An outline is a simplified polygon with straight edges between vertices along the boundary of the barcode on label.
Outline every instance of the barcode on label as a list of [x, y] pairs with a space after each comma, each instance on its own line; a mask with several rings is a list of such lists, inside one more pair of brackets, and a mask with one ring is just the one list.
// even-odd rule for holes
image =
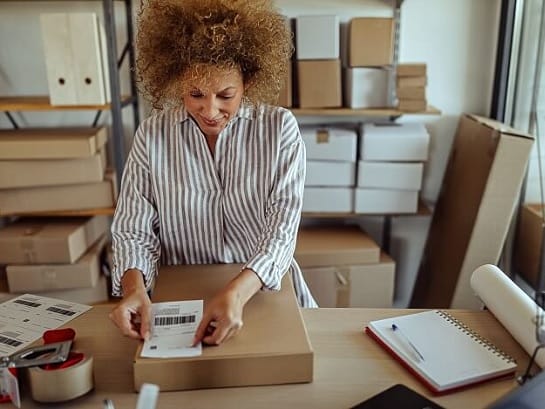
[[22, 344], [22, 342], [9, 338], [5, 337], [0, 335], [0, 343], [16, 347]]
[[71, 316], [75, 314], [75, 311], [71, 311], [60, 308], [55, 307], [51, 306], [52, 307], [48, 307], [47, 310], [53, 312], [58, 313], [64, 315]]
[[17, 303], [32, 307], [39, 307], [41, 304], [24, 300], [15, 300], [14, 303]]
[[195, 315], [185, 315], [183, 316], [163, 316], [155, 317], [154, 322], [155, 326], [160, 326], [175, 325], [193, 323], [197, 320]]

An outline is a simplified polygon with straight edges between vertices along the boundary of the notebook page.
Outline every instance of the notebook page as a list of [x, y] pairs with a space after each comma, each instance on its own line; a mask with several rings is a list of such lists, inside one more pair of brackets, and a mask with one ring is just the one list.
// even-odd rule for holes
[[[424, 378], [438, 390], [448, 389], [461, 386], [489, 378], [504, 373], [509, 373], [516, 367], [515, 363], [506, 359], [461, 329], [442, 315], [441, 311], [433, 310], [414, 314], [371, 322], [369, 326], [395, 351]], [[392, 323], [396, 324], [416, 347], [423, 356], [424, 360], [419, 359], [414, 351], [404, 338], [392, 329]]]

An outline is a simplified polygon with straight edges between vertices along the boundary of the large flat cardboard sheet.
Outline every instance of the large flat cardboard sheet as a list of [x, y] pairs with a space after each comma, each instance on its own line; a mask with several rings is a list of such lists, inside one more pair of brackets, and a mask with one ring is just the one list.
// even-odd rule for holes
[[[311, 382], [313, 378], [313, 352], [296, 299], [291, 278], [289, 273], [284, 276], [281, 292], [259, 292], [246, 304], [243, 317], [244, 325], [239, 334], [219, 346], [205, 346], [200, 357], [163, 359], [140, 357], [141, 344], [137, 350], [134, 361], [134, 386], [137, 391], [144, 382], [158, 384], [163, 391], [255, 385], [282, 384]], [[212, 296], [240, 271], [241, 265], [225, 264], [223, 265], [202, 265], [165, 267], [160, 270], [152, 298], [152, 302], [160, 302], [181, 300], [204, 299], [205, 306]]]

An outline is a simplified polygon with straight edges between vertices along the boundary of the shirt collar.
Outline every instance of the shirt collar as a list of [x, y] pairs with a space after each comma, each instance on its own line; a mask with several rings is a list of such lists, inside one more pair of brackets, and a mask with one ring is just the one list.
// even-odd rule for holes
[[[244, 118], [245, 119], [255, 119], [256, 109], [253, 105], [246, 103], [242, 102], [237, 112], [233, 118], [234, 119]], [[177, 122], [181, 123], [191, 118], [188, 112], [184, 107], [180, 107], [182, 108], [177, 109], [175, 115]]]

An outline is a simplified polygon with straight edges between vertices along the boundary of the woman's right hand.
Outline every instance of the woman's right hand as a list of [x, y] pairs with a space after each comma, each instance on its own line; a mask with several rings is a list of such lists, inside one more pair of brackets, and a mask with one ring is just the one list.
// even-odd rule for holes
[[150, 336], [151, 302], [147, 293], [142, 276], [141, 272], [137, 270], [127, 270], [122, 278], [123, 298], [110, 313], [109, 317], [121, 331], [126, 336], [131, 338], [148, 340]]

